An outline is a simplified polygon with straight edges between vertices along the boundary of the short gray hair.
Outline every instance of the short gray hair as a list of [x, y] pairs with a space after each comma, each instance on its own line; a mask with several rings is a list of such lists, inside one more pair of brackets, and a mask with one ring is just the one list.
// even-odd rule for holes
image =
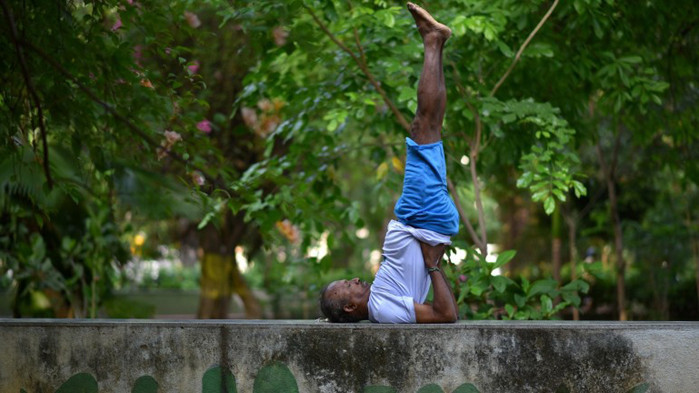
[[331, 298], [327, 290], [332, 283], [330, 283], [321, 289], [319, 302], [321, 311], [326, 318], [331, 322], [340, 323], [348, 323], [357, 322], [362, 319], [343, 310], [346, 303], [346, 299]]

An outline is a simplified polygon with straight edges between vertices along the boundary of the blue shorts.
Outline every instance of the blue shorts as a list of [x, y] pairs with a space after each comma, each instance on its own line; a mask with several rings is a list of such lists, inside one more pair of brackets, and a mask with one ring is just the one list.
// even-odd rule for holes
[[406, 138], [407, 154], [403, 190], [402, 194], [395, 207], [394, 211], [399, 221], [403, 224], [418, 228], [431, 230], [441, 234], [451, 236], [457, 234], [459, 229], [459, 215], [453, 201], [449, 195], [446, 180], [446, 166], [443, 146], [441, 141], [431, 144], [419, 145], [410, 138]]

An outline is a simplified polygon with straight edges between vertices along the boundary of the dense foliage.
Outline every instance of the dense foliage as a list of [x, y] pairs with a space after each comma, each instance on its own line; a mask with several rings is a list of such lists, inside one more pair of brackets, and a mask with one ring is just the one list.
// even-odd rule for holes
[[[320, 283], [353, 272], [369, 279], [387, 219], [401, 190], [405, 132], [413, 113], [423, 48], [403, 3], [382, 0], [250, 2], [134, 1], [56, 2], [1, 0], [4, 25], [0, 39], [0, 268], [4, 285], [13, 287], [15, 315], [93, 315], [121, 278], [117, 273], [127, 261], [157, 255], [156, 244], [167, 243], [200, 248], [202, 298], [200, 317], [224, 315], [233, 291], [243, 298], [249, 316], [261, 315], [235, 260], [242, 254], [252, 265], [247, 281], [271, 295], [277, 310], [285, 297], [314, 297]], [[462, 212], [463, 226], [454, 244], [467, 252], [452, 254], [450, 273], [463, 314], [470, 318], [546, 318], [577, 315], [562, 309], [583, 304], [583, 318], [696, 318], [699, 276], [697, 121], [697, 58], [699, 13], [690, 1], [634, 4], [611, 0], [523, 1], [449, 0], [425, 6], [455, 32], [444, 50], [449, 102], [444, 131], [450, 188]], [[671, 312], [671, 302], [680, 293], [684, 316]], [[501, 253], [491, 261], [485, 258], [492, 243]], [[143, 248], [133, 240], [141, 233], [150, 236]], [[586, 264], [579, 250], [590, 250]]]

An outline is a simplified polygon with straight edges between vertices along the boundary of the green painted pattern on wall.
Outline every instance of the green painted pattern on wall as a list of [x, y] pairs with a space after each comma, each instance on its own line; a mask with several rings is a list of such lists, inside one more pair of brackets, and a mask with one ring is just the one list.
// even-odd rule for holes
[[[287, 366], [279, 361], [261, 368], [254, 382], [253, 393], [299, 393], [296, 379]], [[236, 381], [234, 376], [229, 369], [224, 369], [218, 365], [212, 367], [205, 372], [202, 379], [202, 393], [237, 393]], [[90, 373], [78, 373], [71, 377], [57, 389], [55, 393], [98, 393], [98, 385], [96, 380]], [[145, 375], [138, 378], [134, 383], [131, 393], [159, 393], [159, 385], [153, 377]], [[369, 385], [364, 387], [363, 393], [398, 393], [392, 386]], [[481, 393], [476, 386], [470, 383], [464, 383], [456, 388], [452, 393]], [[416, 393], [445, 393], [441, 386], [434, 384], [429, 384], [420, 388]], [[647, 393], [650, 388], [649, 383], [640, 383], [625, 393]], [[569, 393], [570, 389], [564, 384], [560, 384], [555, 393]], [[29, 393], [24, 389], [20, 389], [20, 393]]]
[[295, 378], [286, 365], [276, 362], [262, 368], [255, 379], [253, 389], [253, 393], [298, 393], [299, 391], [296, 380]]
[[202, 379], [202, 393], [237, 393], [236, 381], [235, 378], [229, 369], [224, 369], [220, 366], [214, 366], [206, 371]]
[[479, 391], [473, 384], [469, 383], [465, 383], [456, 388], [453, 392], [454, 393], [480, 393]]
[[438, 385], [434, 384], [430, 384], [424, 386], [419, 389], [417, 393], [444, 393], [444, 390]]
[[97, 382], [94, 377], [90, 374], [86, 373], [80, 373], [73, 376], [66, 381], [55, 393], [98, 393], [98, 386]]
[[141, 376], [135, 381], [134, 386], [131, 392], [134, 393], [158, 393], [159, 386], [153, 377], [149, 376]]
[[397, 393], [395, 389], [389, 386], [367, 386], [363, 388], [363, 393]]
[[646, 393], [649, 389], [650, 385], [647, 383], [643, 383], [636, 386], [630, 390], [629, 391], [628, 393]]

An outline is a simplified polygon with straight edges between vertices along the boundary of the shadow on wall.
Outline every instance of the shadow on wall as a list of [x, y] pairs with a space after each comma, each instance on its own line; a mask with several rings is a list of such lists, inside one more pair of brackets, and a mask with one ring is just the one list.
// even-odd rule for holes
[[[298, 385], [295, 378], [286, 365], [276, 362], [262, 368], [254, 380], [253, 393], [299, 393]], [[202, 381], [202, 393], [237, 393], [235, 378], [229, 370], [224, 370], [219, 366], [214, 366], [205, 372]], [[98, 393], [98, 383], [92, 375], [87, 373], [78, 373], [67, 380], [55, 393]], [[141, 376], [135, 382], [130, 393], [161, 393], [157, 382], [152, 376]], [[389, 386], [365, 386], [362, 393], [398, 393], [395, 389]], [[465, 382], [450, 393], [480, 393], [480, 391], [472, 384]], [[446, 393], [441, 387], [435, 384], [429, 384], [419, 389], [416, 393]], [[647, 393], [650, 384], [644, 383], [631, 388], [627, 393]], [[562, 385], [556, 389], [555, 393], [568, 393], [572, 390], [567, 386]], [[19, 393], [30, 393], [23, 389]]]

